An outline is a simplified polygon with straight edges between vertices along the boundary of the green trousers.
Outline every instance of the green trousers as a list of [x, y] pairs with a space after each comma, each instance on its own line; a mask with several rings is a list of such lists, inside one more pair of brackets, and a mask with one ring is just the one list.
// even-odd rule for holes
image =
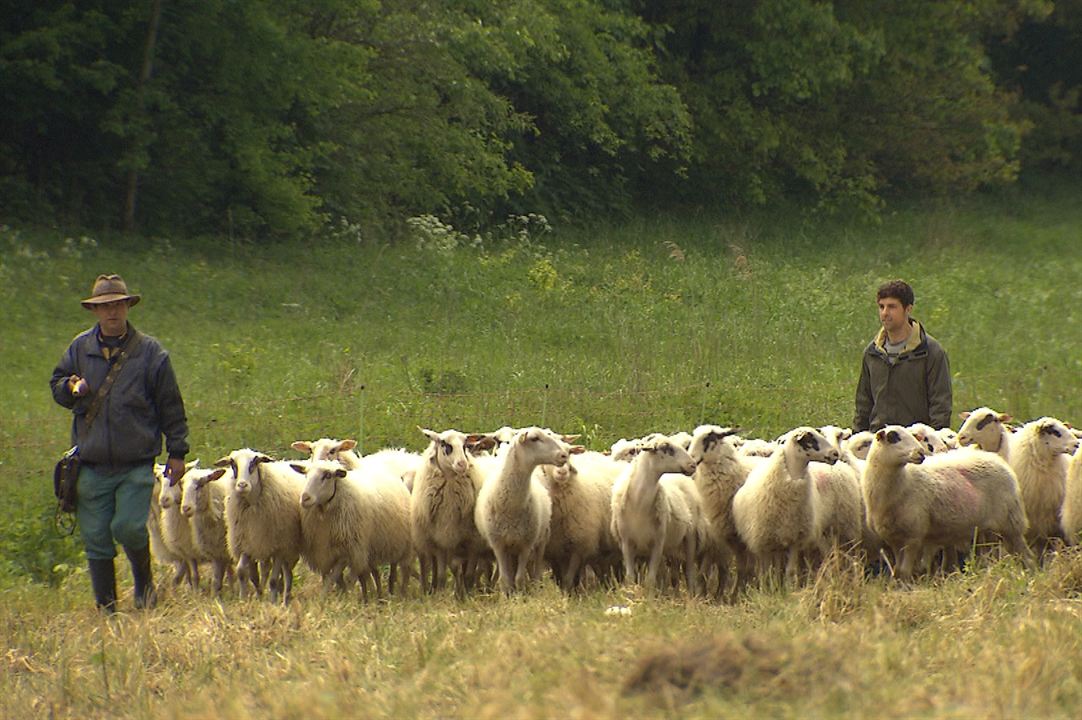
[[102, 474], [89, 467], [81, 468], [78, 480], [76, 514], [87, 558], [91, 560], [111, 559], [117, 556], [116, 544], [138, 551], [148, 546], [149, 538], [146, 525], [154, 483], [153, 466], [149, 463], [112, 475]]

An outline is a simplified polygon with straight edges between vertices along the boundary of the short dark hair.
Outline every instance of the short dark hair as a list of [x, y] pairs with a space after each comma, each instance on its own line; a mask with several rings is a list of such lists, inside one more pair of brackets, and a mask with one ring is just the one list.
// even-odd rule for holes
[[880, 286], [877, 292], [877, 301], [886, 298], [894, 298], [899, 300], [904, 307], [912, 306], [915, 301], [914, 291], [910, 285], [904, 281], [899, 279], [886, 282]]

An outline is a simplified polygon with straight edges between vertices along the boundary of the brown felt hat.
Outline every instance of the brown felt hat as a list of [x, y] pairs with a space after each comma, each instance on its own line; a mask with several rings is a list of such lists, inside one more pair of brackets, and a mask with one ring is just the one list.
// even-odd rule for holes
[[125, 282], [118, 274], [101, 274], [95, 280], [92, 291], [91, 296], [81, 301], [82, 306], [91, 310], [94, 306], [128, 299], [130, 307], [136, 305], [142, 297], [138, 294], [130, 294]]

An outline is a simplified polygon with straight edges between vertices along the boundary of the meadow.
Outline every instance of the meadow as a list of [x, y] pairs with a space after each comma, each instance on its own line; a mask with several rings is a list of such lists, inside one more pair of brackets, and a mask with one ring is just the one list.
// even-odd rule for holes
[[1024, 420], [1047, 415], [1082, 424], [1082, 185], [1059, 180], [964, 200], [900, 204], [876, 225], [782, 212], [728, 217], [696, 211], [575, 229], [549, 228], [538, 218], [520, 218], [483, 238], [468, 237], [431, 221], [415, 224], [413, 238], [395, 245], [373, 244], [351, 227], [305, 246], [255, 244], [231, 239], [90, 236], [49, 227], [0, 229], [0, 626], [0, 718], [49, 717], [719, 717], [1077, 717], [1082, 703], [1082, 555], [1064, 552], [1033, 574], [1010, 559], [975, 561], [965, 572], [903, 588], [837, 557], [809, 586], [793, 592], [756, 591], [732, 606], [672, 595], [648, 598], [635, 588], [564, 597], [548, 582], [526, 596], [421, 597], [419, 593], [365, 606], [354, 596], [326, 596], [303, 570], [290, 608], [168, 590], [154, 613], [130, 612], [130, 581], [121, 570], [122, 616], [107, 621], [92, 610], [79, 544], [53, 528], [50, 467], [68, 444], [69, 416], [51, 400], [46, 381], [69, 340], [91, 322], [78, 304], [99, 272], [119, 272], [143, 298], [130, 320], [169, 348], [187, 404], [193, 456], [208, 462], [241, 445], [292, 458], [291, 441], [325, 436], [358, 438], [365, 452], [391, 445], [422, 449], [421, 427], [485, 431], [504, 425], [548, 424], [599, 450], [621, 437], [692, 428], [703, 421], [741, 426], [748, 435], [770, 437], [799, 424], [849, 424], [861, 351], [877, 328], [873, 290], [884, 279], [907, 277], [917, 290], [915, 314], [951, 355], [955, 413], [985, 404]]

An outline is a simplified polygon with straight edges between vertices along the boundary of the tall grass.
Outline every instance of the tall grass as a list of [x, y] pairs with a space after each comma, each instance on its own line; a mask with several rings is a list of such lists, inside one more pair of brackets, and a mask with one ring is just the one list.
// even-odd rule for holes
[[[290, 609], [172, 593], [156, 612], [104, 622], [91, 611], [78, 543], [52, 532], [48, 472], [67, 442], [69, 415], [51, 401], [46, 382], [65, 345], [92, 319], [78, 305], [97, 272], [120, 272], [144, 298], [130, 319], [169, 348], [186, 399], [194, 457], [208, 461], [244, 444], [288, 457], [291, 440], [355, 436], [367, 451], [389, 445], [421, 448], [418, 426], [484, 431], [503, 425], [543, 424], [583, 435], [584, 443], [601, 449], [622, 436], [690, 428], [703, 421], [738, 424], [751, 434], [772, 436], [797, 424], [849, 424], [861, 350], [877, 329], [874, 288], [888, 277], [907, 277], [917, 290], [916, 315], [950, 353], [956, 412], [985, 404], [1024, 419], [1046, 414], [1082, 423], [1082, 207], [1078, 183], [950, 203], [925, 203], [899, 209], [872, 226], [795, 215], [650, 217], [624, 225], [491, 239], [479, 247], [376, 246], [338, 237], [305, 246], [259, 246], [202, 238], [82, 238], [50, 229], [3, 228], [0, 241], [0, 571], [7, 653], [0, 685], [0, 717], [99, 717], [579, 716], [768, 714], [778, 716], [1073, 716], [1082, 701], [1079, 557], [1067, 556], [1033, 576], [1006, 560], [907, 591], [839, 569], [794, 595], [758, 594], [731, 608], [672, 597], [646, 599], [621, 591], [566, 599], [548, 584], [527, 598], [413, 598], [364, 607], [351, 597], [325, 597], [303, 572]], [[683, 656], [708, 657], [711, 677], [677, 682], [635, 664], [656, 650], [654, 668], [679, 667]], [[631, 604], [631, 617], [604, 615], [605, 607]]]

